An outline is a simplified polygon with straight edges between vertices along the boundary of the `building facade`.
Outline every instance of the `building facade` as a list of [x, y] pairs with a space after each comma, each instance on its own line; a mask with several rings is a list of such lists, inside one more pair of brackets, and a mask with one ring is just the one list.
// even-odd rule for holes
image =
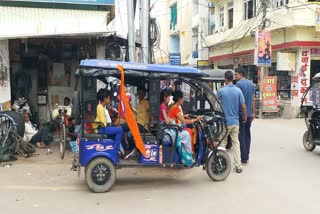
[[[306, 88], [310, 83], [313, 76], [320, 71], [320, 63], [319, 59], [320, 45], [320, 37], [318, 13], [320, 6], [313, 1], [299, 0], [268, 0], [265, 5], [267, 9], [265, 30], [271, 32], [271, 50], [272, 48], [271, 66], [267, 68], [263, 75], [278, 76], [277, 88], [279, 100], [285, 100], [286, 110], [290, 117], [294, 117], [298, 115], [302, 95]], [[215, 68], [228, 68], [232, 69], [238, 66], [242, 66], [246, 68], [247, 72], [247, 78], [252, 80], [255, 83], [259, 83], [261, 71], [260, 67], [257, 67], [254, 62], [254, 50], [256, 45], [255, 32], [262, 28], [262, 22], [264, 5], [261, 0], [219, 0], [210, 2], [215, 6], [209, 13], [214, 19], [210, 19], [209, 35], [202, 41], [206, 46], [210, 47], [209, 58], [214, 64]]]
[[50, 109], [57, 103], [61, 105], [65, 97], [72, 98], [75, 82], [74, 74], [79, 64], [80, 60], [91, 58], [105, 58], [105, 37], [109, 33], [107, 26], [110, 21], [112, 8], [114, 5], [114, 0], [108, 0], [82, 1], [74, 0], [70, 1], [58, 0], [53, 1], [49, 0], [21, 0], [17, 1], [11, 0], [0, 2], [0, 67], [1, 71], [0, 98], [0, 110], [9, 110], [13, 101], [20, 97], [24, 97], [28, 99], [33, 114], [38, 122], [43, 122], [50, 121]]
[[170, 56], [171, 58], [171, 64], [177, 64], [176, 58], [177, 56], [181, 59], [179, 64], [196, 66], [198, 60], [208, 60], [208, 48], [202, 44], [202, 38], [208, 35], [209, 8], [207, 0], [167, 0], [165, 1], [155, 1], [152, 5], [151, 17], [155, 17], [159, 24], [161, 33], [161, 38], [158, 50], [156, 52], [156, 63], [170, 63]]

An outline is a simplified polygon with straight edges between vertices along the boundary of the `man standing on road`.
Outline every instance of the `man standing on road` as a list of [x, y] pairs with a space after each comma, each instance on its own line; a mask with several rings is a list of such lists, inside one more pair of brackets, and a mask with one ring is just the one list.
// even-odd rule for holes
[[[234, 160], [235, 164], [235, 169], [237, 173], [241, 173], [242, 171], [240, 159], [240, 148], [238, 136], [239, 134], [239, 108], [242, 107], [243, 117], [243, 121], [241, 122], [246, 122], [247, 117], [245, 101], [242, 93], [240, 89], [233, 85], [233, 75], [232, 71], [227, 71], [225, 74], [225, 81], [226, 85], [218, 91], [218, 97], [221, 102], [225, 114], [227, 125], [227, 135], [230, 135], [232, 143]], [[223, 141], [222, 145], [224, 148], [227, 144], [227, 137]]]
[[[250, 127], [251, 129], [251, 124], [254, 118], [255, 103], [254, 96], [254, 88], [253, 83], [245, 78], [245, 72], [244, 68], [240, 67], [235, 70], [235, 78], [237, 81], [236, 86], [239, 87], [242, 92], [243, 93], [246, 105], [247, 113], [247, 119], [245, 123], [240, 123], [239, 137], [241, 154], [241, 162], [243, 163], [247, 163], [249, 159], [250, 150], [251, 138], [251, 134]], [[242, 111], [240, 111], [240, 120], [241, 120], [243, 115]]]

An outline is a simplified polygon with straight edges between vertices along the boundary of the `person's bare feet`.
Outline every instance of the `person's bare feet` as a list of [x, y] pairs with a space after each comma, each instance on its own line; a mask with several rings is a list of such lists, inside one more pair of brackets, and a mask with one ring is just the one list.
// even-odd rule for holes
[[38, 148], [46, 148], [46, 145], [42, 142], [37, 142], [36, 145]]

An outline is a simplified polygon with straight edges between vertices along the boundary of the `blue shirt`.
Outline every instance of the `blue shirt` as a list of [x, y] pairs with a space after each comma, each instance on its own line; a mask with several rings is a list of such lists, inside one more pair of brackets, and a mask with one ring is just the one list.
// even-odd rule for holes
[[[254, 87], [252, 82], [246, 79], [240, 79], [236, 84], [237, 87], [239, 87], [243, 94], [245, 100], [247, 112], [247, 116], [250, 117], [251, 117], [253, 111], [252, 108], [252, 101], [254, 93]], [[240, 115], [242, 115], [242, 110], [240, 107]]]
[[224, 111], [227, 122], [227, 126], [235, 125], [239, 125], [239, 120], [240, 114], [239, 109], [241, 105], [245, 103], [244, 97], [240, 89], [234, 85], [227, 85], [225, 86], [219, 90], [217, 95], [219, 100], [220, 100], [222, 107]]

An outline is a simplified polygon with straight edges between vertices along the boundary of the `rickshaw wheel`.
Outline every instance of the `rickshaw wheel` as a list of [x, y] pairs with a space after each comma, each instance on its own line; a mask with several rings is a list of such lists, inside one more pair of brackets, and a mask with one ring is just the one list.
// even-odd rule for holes
[[212, 155], [208, 161], [207, 167], [206, 170], [209, 177], [214, 181], [222, 181], [226, 179], [230, 173], [231, 169], [231, 160], [229, 156], [225, 151], [219, 150], [216, 154]]
[[115, 182], [116, 176], [116, 172], [114, 164], [108, 159], [104, 157], [99, 157], [90, 161], [90, 163], [86, 166], [85, 173], [85, 179], [88, 186], [90, 190], [94, 191], [92, 192], [100, 193], [109, 191]]
[[306, 151], [310, 151], [311, 152], [315, 149], [316, 145], [315, 145], [310, 142], [311, 140], [311, 135], [309, 131], [309, 130], [305, 132], [303, 136], [303, 145], [306, 150]]

